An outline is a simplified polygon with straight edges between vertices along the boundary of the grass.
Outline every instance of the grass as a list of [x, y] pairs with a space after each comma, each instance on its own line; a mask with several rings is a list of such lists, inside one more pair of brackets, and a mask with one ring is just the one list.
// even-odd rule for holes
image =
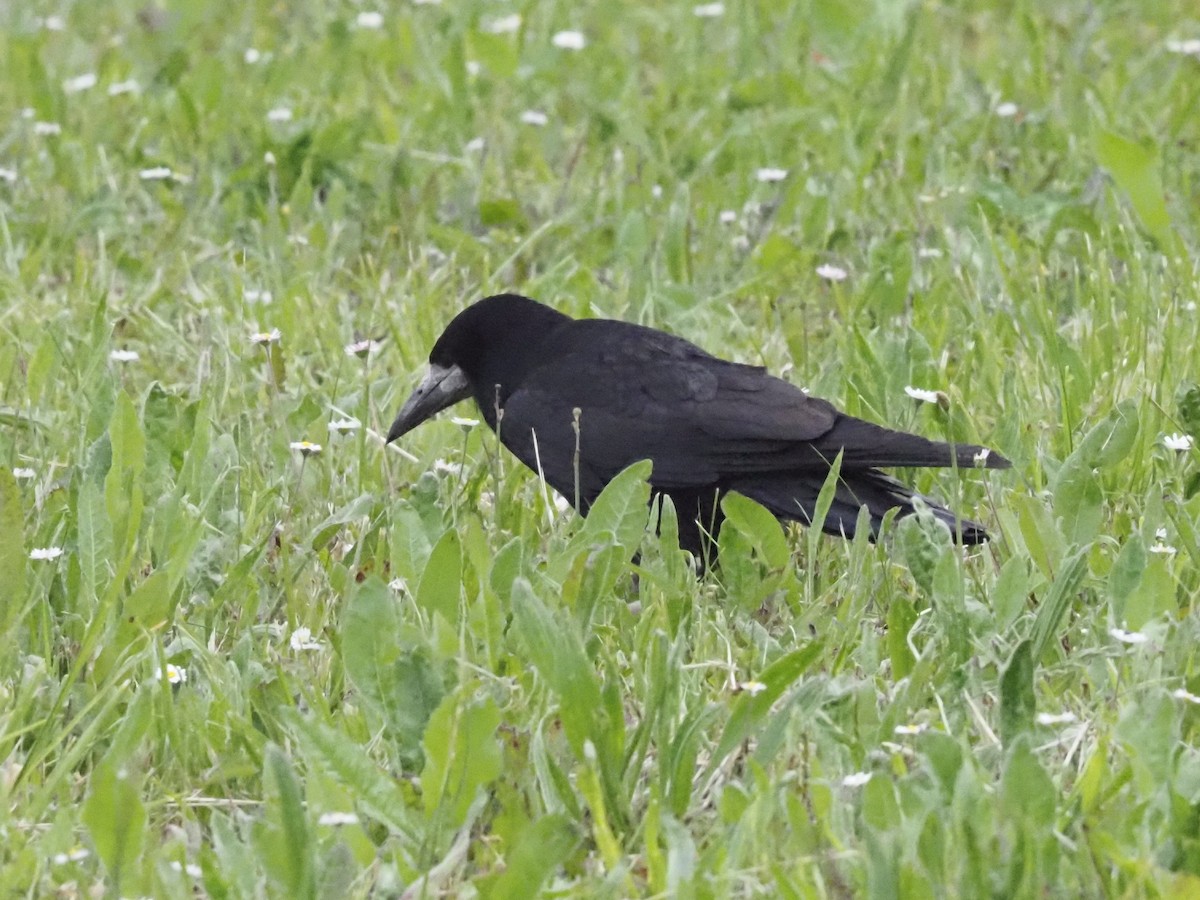
[[[29, 2], [0, 9], [0, 884], [23, 896], [533, 896], [1193, 896], [1200, 891], [1199, 476], [1197, 452], [1169, 449], [1164, 434], [1200, 435], [1198, 229], [1200, 62], [1169, 43], [1200, 36], [1200, 18], [1187, 2], [958, 3], [726, 2], [723, 16], [696, 17], [690, 3], [380, 4], [381, 28], [350, 2]], [[576, 315], [610, 315], [667, 328], [726, 356], [766, 365], [857, 414], [933, 436], [980, 440], [1015, 460], [1011, 473], [913, 473], [917, 484], [991, 524], [997, 540], [965, 557], [915, 519], [877, 546], [790, 531], [784, 544], [753, 503], [731, 507], [720, 572], [696, 584], [669, 538], [644, 537], [644, 471], [619, 479], [586, 523], [564, 514], [483, 428], [438, 419], [386, 451], [379, 441], [438, 332], [466, 301], [515, 288]], [[946, 392], [946, 408], [906, 397], [906, 385]], [[552, 42], [565, 28], [587, 37], [578, 52]], [[380, 343], [363, 357], [344, 348], [368, 337]], [[492, 27], [519, 12], [515, 33]]]

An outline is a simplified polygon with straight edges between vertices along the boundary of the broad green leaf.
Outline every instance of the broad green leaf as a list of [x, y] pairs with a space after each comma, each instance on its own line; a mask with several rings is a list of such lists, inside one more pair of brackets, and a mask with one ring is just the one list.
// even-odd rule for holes
[[428, 559], [415, 595], [417, 604], [431, 616], [439, 614], [452, 626], [456, 628], [459, 620], [462, 577], [462, 559], [461, 540], [456, 528], [450, 528], [439, 539]]
[[912, 670], [914, 659], [912, 651], [908, 644], [908, 636], [917, 620], [917, 611], [913, 604], [905, 598], [898, 597], [893, 599], [888, 608], [886, 640], [893, 676], [897, 680], [906, 678]]
[[463, 824], [469, 809], [478, 792], [492, 783], [502, 772], [502, 751], [496, 735], [501, 719], [499, 710], [491, 697], [466, 703], [460, 694], [448, 695], [430, 717], [423, 739], [426, 760], [421, 779], [426, 816], [431, 819], [442, 815], [441, 825], [454, 829]]
[[342, 620], [343, 639], [341, 649], [347, 674], [364, 699], [367, 708], [390, 727], [389, 735], [401, 749], [406, 759], [415, 762], [419, 757], [419, 742], [429, 716], [439, 703], [444, 692], [443, 682], [425, 648], [413, 645], [402, 632], [398, 611], [391, 593], [379, 579], [372, 577], [363, 582], [350, 600]]
[[1092, 139], [1098, 161], [1112, 176], [1118, 188], [1126, 195], [1142, 225], [1164, 253], [1171, 248], [1173, 235], [1162, 183], [1157, 149], [1151, 144], [1136, 142], [1109, 130], [1098, 129]]
[[1027, 820], [1034, 828], [1047, 829], [1053, 827], [1058, 790], [1031, 748], [1027, 736], [1016, 740], [1009, 752], [1001, 782], [1001, 807], [1011, 820]]
[[779, 658], [769, 665], [756, 679], [765, 687], [756, 692], [744, 691], [735, 699], [732, 712], [711, 759], [710, 767], [719, 765], [722, 760], [766, 720], [774, 704], [803, 674], [820, 656], [823, 648], [820, 642], [814, 641]]
[[901, 816], [894, 785], [890, 778], [874, 777], [863, 788], [861, 802], [861, 807], [864, 821], [872, 828], [881, 832], [890, 831], [899, 825]]
[[1060, 469], [1055, 480], [1053, 498], [1055, 513], [1061, 524], [1061, 532], [1068, 543], [1081, 544], [1092, 540], [1099, 531], [1102, 519], [1103, 492], [1098, 477], [1090, 466], [1077, 461], [1073, 455]]
[[112, 531], [103, 495], [98, 485], [90, 480], [83, 480], [78, 489], [76, 515], [77, 541], [82, 585], [88, 596], [93, 600], [102, 595], [112, 574], [111, 566], [114, 551]]
[[1038, 609], [1035, 620], [1032, 638], [1032, 659], [1036, 663], [1041, 661], [1046, 650], [1056, 638], [1060, 622], [1072, 601], [1077, 595], [1087, 570], [1088, 547], [1084, 547], [1063, 563], [1062, 567]]
[[1019, 556], [1013, 556], [1002, 566], [991, 592], [991, 599], [997, 631], [1002, 632], [1011, 626], [1025, 609], [1030, 589], [1030, 578], [1027, 561]]
[[498, 876], [486, 876], [475, 883], [483, 900], [520, 900], [540, 896], [541, 887], [579, 843], [581, 837], [569, 817], [559, 812], [541, 816], [520, 833], [514, 846], [504, 855], [504, 872]]
[[265, 762], [264, 783], [269, 789], [266, 807], [265, 840], [260, 842], [261, 858], [278, 882], [285, 888], [289, 897], [302, 900], [315, 897], [314, 851], [302, 789], [299, 780], [288, 759], [280, 748], [273, 744], [267, 746]]
[[951, 552], [952, 539], [948, 530], [925, 508], [919, 506], [917, 512], [901, 519], [896, 527], [896, 542], [902, 553], [909, 571], [926, 596], [933, 597], [935, 574], [942, 558]]
[[[636, 550], [647, 527], [650, 492], [648, 481], [651, 475], [652, 466], [650, 460], [643, 460], [629, 466], [609, 482], [589, 510], [585, 530], [591, 541], [602, 535], [609, 536], [632, 554]], [[586, 428], [586, 422], [581, 422], [582, 427]]]
[[364, 494], [332, 513], [315, 528], [308, 544], [317, 552], [326, 547], [338, 532], [348, 524], [358, 522], [371, 516], [375, 508], [376, 500], [374, 494]]
[[8, 635], [11, 624], [10, 617], [16, 614], [25, 599], [26, 557], [23, 514], [19, 487], [13, 474], [9, 467], [3, 465], [0, 469], [0, 627]]
[[419, 513], [405, 501], [397, 504], [391, 509], [389, 531], [389, 551], [394, 574], [414, 584], [425, 569], [433, 545]]
[[112, 468], [140, 474], [144, 468], [146, 443], [138, 413], [131, 398], [123, 391], [119, 391], [116, 395], [115, 403], [109, 427], [109, 433], [112, 449]]
[[114, 894], [120, 896], [120, 886], [130, 869], [136, 867], [141, 851], [145, 834], [147, 815], [139, 790], [123, 760], [106, 759], [91, 773], [88, 796], [82, 808], [82, 820], [87, 827], [98, 855], [112, 877]]
[[1135, 631], [1141, 629], [1145, 624], [1161, 615], [1172, 613], [1178, 609], [1177, 584], [1169, 569], [1168, 557], [1164, 554], [1153, 554], [1146, 565], [1138, 582], [1125, 599], [1124, 612], [1121, 622], [1124, 627]]
[[567, 737], [576, 753], [582, 753], [584, 741], [589, 739], [598, 744], [606, 725], [598, 714], [602, 707], [601, 691], [593, 666], [587, 655], [575, 625], [571, 620], [556, 618], [551, 611], [536, 595], [526, 578], [517, 578], [513, 584], [512, 602], [515, 631], [526, 648], [529, 660], [559, 700], [562, 723]]
[[1127, 749], [1126, 757], [1133, 769], [1134, 782], [1142, 799], [1147, 800], [1158, 795], [1163, 786], [1171, 783], [1174, 769], [1173, 761], [1180, 739], [1177, 705], [1163, 688], [1147, 687], [1138, 696], [1130, 698], [1122, 709], [1115, 732]]
[[1057, 526], [1047, 508], [1040, 499], [1030, 494], [1017, 494], [1012, 497], [1012, 505], [1016, 507], [1020, 534], [1030, 556], [1045, 578], [1052, 578], [1066, 551], [1066, 546]]
[[284, 711], [283, 716], [291, 734], [297, 739], [311, 765], [317, 765], [337, 778], [352, 792], [356, 804], [396, 834], [404, 837], [409, 848], [416, 844], [418, 833], [404, 795], [393, 774], [380, 767], [367, 753], [361, 744], [342, 731], [312, 720], [291, 709]]
[[1088, 468], [1111, 468], [1125, 459], [1135, 445], [1140, 424], [1136, 401], [1126, 400], [1118, 404], [1105, 419], [1091, 429], [1068, 460], [1077, 460], [1079, 465]]
[[933, 591], [934, 616], [941, 634], [941, 641], [953, 664], [959, 666], [964, 665], [970, 657], [973, 649], [970, 622], [966, 609], [966, 597], [962, 566], [958, 555], [952, 552], [943, 552], [935, 568], [932, 581]]
[[776, 517], [759, 504], [737, 493], [727, 493], [722, 500], [722, 507], [729, 522], [743, 534], [763, 557], [769, 566], [776, 568], [785, 568], [790, 558], [790, 551], [782, 529]]
[[1133, 532], [1126, 540], [1117, 556], [1108, 575], [1107, 586], [1113, 621], [1120, 623], [1126, 621], [1126, 602], [1130, 596], [1140, 583], [1147, 566], [1148, 556], [1144, 541], [1139, 533]]
[[1200, 438], [1200, 385], [1193, 381], [1186, 381], [1181, 383], [1175, 394], [1175, 401], [1180, 421], [1185, 431], [1195, 438]]
[[1108, 760], [1111, 751], [1107, 737], [1101, 736], [1084, 765], [1076, 785], [1082, 812], [1086, 815], [1090, 815], [1096, 810], [1103, 795], [1105, 785], [1109, 783], [1110, 774]]
[[102, 646], [94, 664], [96, 676], [103, 679], [126, 654], [141, 652], [151, 633], [162, 632], [171, 615], [171, 596], [168, 572], [160, 570], [151, 574], [136, 587], [124, 601], [116, 627]]
[[1026, 640], [1020, 643], [1010, 658], [1000, 681], [1000, 734], [1005, 747], [1011, 746], [1018, 737], [1032, 728], [1036, 711], [1036, 703], [1033, 680], [1035, 663], [1032, 641]]

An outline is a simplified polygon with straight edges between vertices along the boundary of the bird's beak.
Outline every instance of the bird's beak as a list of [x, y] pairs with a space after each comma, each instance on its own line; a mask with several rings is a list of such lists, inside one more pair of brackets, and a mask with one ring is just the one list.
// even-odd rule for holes
[[440, 411], [472, 395], [472, 387], [465, 373], [457, 366], [444, 367], [431, 364], [427, 374], [400, 410], [387, 435], [387, 443], [391, 443]]

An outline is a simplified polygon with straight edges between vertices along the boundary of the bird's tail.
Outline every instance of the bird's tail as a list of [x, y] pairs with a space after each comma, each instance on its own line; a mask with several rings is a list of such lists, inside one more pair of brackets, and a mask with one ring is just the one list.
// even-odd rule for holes
[[931, 440], [918, 435], [890, 429], [851, 416], [840, 416], [830, 431], [808, 446], [828, 464], [841, 452], [843, 469], [850, 467], [861, 471], [872, 467], [908, 467], [1009, 468], [1012, 464], [999, 453], [978, 445], [949, 443]]
[[[956, 541], [966, 545], [978, 544], [988, 540], [987, 531], [982, 525], [960, 517], [932, 499], [916, 493], [892, 477], [876, 469], [841, 470], [832, 504], [821, 526], [824, 532], [851, 538], [855, 535], [861, 508], [867, 508], [872, 540], [877, 536], [885, 514], [892, 509], [897, 509], [900, 518], [916, 511], [913, 501], [917, 496], [935, 517], [949, 528]], [[746, 477], [727, 486], [757, 502], [779, 517], [811, 525], [819, 494], [828, 472], [808, 471]]]

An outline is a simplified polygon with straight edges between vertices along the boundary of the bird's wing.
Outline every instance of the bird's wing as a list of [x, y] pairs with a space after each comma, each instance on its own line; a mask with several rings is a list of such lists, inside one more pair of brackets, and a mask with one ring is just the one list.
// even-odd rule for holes
[[[816, 443], [833, 429], [839, 415], [832, 406], [757, 368], [719, 360], [685, 341], [660, 332], [621, 323], [594, 320], [575, 323], [552, 359], [535, 368], [507, 398], [499, 430], [501, 439], [528, 466], [543, 473], [550, 484], [568, 496], [575, 490], [577, 470], [581, 497], [590, 498], [621, 469], [641, 459], [652, 459], [654, 486], [667, 489], [713, 485], [731, 473], [773, 471], [788, 463], [800, 446], [811, 456]], [[579, 411], [577, 441], [575, 409]]]

